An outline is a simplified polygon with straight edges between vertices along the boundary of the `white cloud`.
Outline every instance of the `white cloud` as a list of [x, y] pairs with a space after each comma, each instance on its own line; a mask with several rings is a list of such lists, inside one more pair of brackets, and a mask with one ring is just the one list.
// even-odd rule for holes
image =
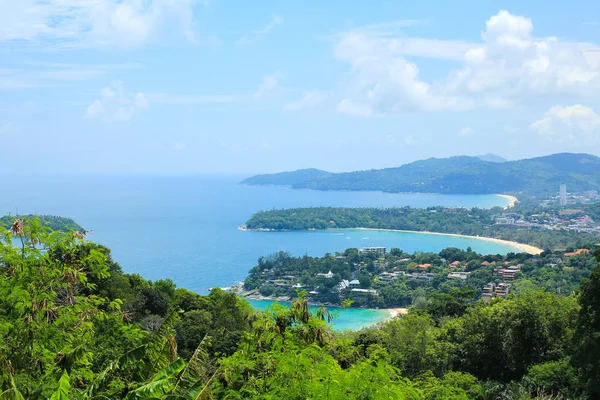
[[413, 19], [405, 19], [403, 20], [399, 20], [365, 25], [353, 28], [352, 31], [355, 32], [359, 32], [365, 34], [380, 36], [396, 36], [402, 33], [404, 29], [410, 27], [422, 24], [425, 21]]
[[96, 100], [89, 105], [86, 110], [85, 117], [91, 119], [100, 119], [110, 122], [122, 122], [129, 121], [135, 113], [149, 107], [149, 102], [147, 98], [143, 93], [139, 92], [134, 95], [131, 95], [125, 92], [122, 82], [116, 81], [100, 91], [100, 98]]
[[321, 91], [317, 90], [312, 90], [304, 93], [302, 97], [299, 100], [288, 103], [284, 106], [284, 110], [294, 111], [314, 108], [324, 103], [327, 97], [327, 94]]
[[462, 128], [461, 128], [458, 135], [461, 137], [465, 137], [469, 136], [473, 134], [473, 130], [470, 126], [466, 126]]
[[484, 105], [498, 105], [498, 101], [489, 102], [489, 96], [503, 102], [523, 102], [532, 97], [540, 95], [554, 95], [591, 96], [600, 86], [600, 64], [594, 61], [594, 54], [598, 49], [598, 45], [587, 45], [563, 41], [555, 37], [537, 38], [532, 37], [533, 25], [532, 20], [519, 16], [513, 15], [506, 11], [501, 11], [486, 22], [486, 29], [482, 34], [483, 44], [473, 48], [480, 52], [477, 57], [472, 57], [473, 53], [465, 52], [465, 62], [463, 68], [450, 76], [447, 88], [455, 92], [477, 97], [483, 94]]
[[[25, 66], [18, 69], [8, 69], [0, 70], [0, 90], [5, 89], [21, 89], [41, 87], [63, 85], [76, 82], [93, 80], [118, 71], [135, 69], [141, 67], [136, 64], [77, 64], [55, 63], [27, 63]], [[30, 68], [31, 65], [35, 69]]]
[[[400, 34], [397, 29], [386, 29], [385, 25], [355, 28], [335, 37], [334, 55], [337, 59], [348, 64], [350, 77], [343, 86], [341, 96], [345, 101], [343, 109], [350, 104], [370, 109], [364, 115], [380, 114], [385, 115], [411, 111], [466, 110], [474, 107], [495, 108], [508, 108], [527, 103], [541, 95], [550, 101], [567, 96], [574, 98], [588, 98], [596, 96], [600, 87], [600, 46], [595, 44], [568, 42], [555, 37], [537, 38], [533, 36], [534, 23], [528, 18], [511, 14], [507, 11], [500, 11], [486, 21], [481, 43], [471, 43], [459, 41], [413, 38]], [[445, 77], [436, 81], [427, 81], [419, 76], [418, 57], [444, 59], [460, 62], [459, 68], [448, 71]], [[407, 61], [406, 56], [417, 57], [414, 61]]]
[[353, 33], [345, 37], [336, 47], [336, 57], [340, 60], [347, 62], [351, 65], [353, 76], [347, 84], [348, 97], [345, 104], [360, 104], [364, 108], [368, 108], [372, 111], [362, 114], [394, 114], [417, 110], [462, 110], [471, 108], [472, 104], [470, 100], [446, 94], [442, 88], [430, 84], [420, 79], [418, 66], [396, 55], [394, 49], [389, 47], [388, 39], [370, 38], [360, 34]]
[[193, 25], [193, 7], [199, 0], [94, 0], [0, 0], [0, 42], [18, 40], [47, 43], [58, 41], [60, 46], [71, 47], [107, 45], [124, 47], [144, 44], [167, 27], [178, 30], [189, 39], [194, 40]]
[[572, 106], [568, 106], [558, 105], [553, 107], [545, 113], [543, 117], [531, 124], [531, 128], [536, 131], [539, 135], [560, 143], [567, 143], [575, 141], [585, 144], [594, 144], [600, 142], [600, 116], [592, 108], [577, 104]]
[[281, 16], [274, 14], [271, 19], [263, 28], [256, 30], [252, 31], [248, 34], [235, 41], [235, 44], [241, 45], [252, 44], [258, 40], [262, 37], [266, 35], [279, 25], [283, 24], [284, 20]]
[[520, 16], [511, 15], [507, 10], [502, 10], [490, 18], [486, 23], [486, 30], [482, 35], [483, 39], [489, 43], [495, 43], [501, 46], [514, 47], [524, 49], [530, 46], [531, 42], [531, 34], [533, 30], [533, 25], [530, 19]]
[[514, 105], [513, 101], [509, 100], [510, 99], [494, 96], [485, 96], [480, 99], [480, 104], [487, 108], [494, 109], [508, 109], [513, 107]]
[[[86, 115], [89, 118], [94, 118], [102, 116], [106, 113], [106, 111], [103, 104], [103, 101], [97, 100], [96, 100], [87, 108]], [[105, 102], [108, 99], [104, 99]]]
[[193, 95], [185, 95], [162, 93], [150, 93], [145, 96], [153, 103], [168, 104], [178, 105], [179, 104], [206, 104], [213, 103], [222, 104], [233, 103], [241, 100], [241, 96], [237, 95], [212, 95], [207, 96]]
[[274, 91], [278, 84], [278, 80], [276, 75], [265, 75], [262, 81], [259, 85], [254, 95], [255, 99], [259, 100], [263, 98]]

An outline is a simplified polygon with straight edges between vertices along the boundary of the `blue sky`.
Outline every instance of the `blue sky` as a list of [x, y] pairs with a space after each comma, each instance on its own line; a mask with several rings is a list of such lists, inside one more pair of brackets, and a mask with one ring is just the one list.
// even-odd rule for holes
[[336, 171], [389, 167], [424, 158], [495, 153], [511, 160], [564, 151], [600, 154], [600, 3], [593, 1], [550, 2], [520, 1], [406, 1], [250, 2], [218, 0], [0, 0], [0, 154], [5, 172], [54, 173], [256, 173], [314, 167]]

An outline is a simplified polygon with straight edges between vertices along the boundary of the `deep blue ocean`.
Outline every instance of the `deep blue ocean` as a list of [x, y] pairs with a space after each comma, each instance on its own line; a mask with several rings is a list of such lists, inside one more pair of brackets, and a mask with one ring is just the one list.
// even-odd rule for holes
[[475, 207], [505, 206], [509, 201], [498, 196], [484, 195], [392, 194], [374, 192], [327, 192], [300, 190], [271, 186], [247, 186], [238, 184], [244, 176], [1, 176], [3, 193], [0, 197], [0, 214], [47, 214], [71, 217], [86, 229], [95, 232], [88, 238], [112, 248], [113, 257], [126, 272], [139, 273], [149, 279], [172, 278], [178, 285], [203, 294], [213, 287], [226, 287], [245, 278], [247, 271], [255, 265], [257, 258], [283, 249], [297, 255], [320, 256], [353, 247], [376, 246], [398, 247], [406, 251], [437, 251], [450, 246], [464, 248], [469, 246], [481, 253], [504, 253], [515, 250], [511, 246], [474, 239], [405, 233], [354, 230], [297, 232], [248, 232], [237, 229], [256, 211], [277, 208], [321, 206], [374, 207], [412, 206], [425, 207], [434, 205]]

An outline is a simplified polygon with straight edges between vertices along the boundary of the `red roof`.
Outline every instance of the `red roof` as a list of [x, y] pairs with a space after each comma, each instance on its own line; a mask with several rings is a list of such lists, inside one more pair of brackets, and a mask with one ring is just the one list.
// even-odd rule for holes
[[583, 253], [588, 254], [589, 254], [590, 251], [587, 249], [579, 249], [573, 252], [565, 253], [564, 256], [566, 257], [570, 257], [579, 255]]

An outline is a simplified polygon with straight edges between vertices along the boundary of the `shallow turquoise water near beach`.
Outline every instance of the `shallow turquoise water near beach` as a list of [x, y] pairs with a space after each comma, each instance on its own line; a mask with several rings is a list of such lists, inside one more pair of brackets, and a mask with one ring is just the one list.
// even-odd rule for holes
[[[375, 192], [325, 192], [289, 189], [281, 187], [257, 187], [238, 185], [243, 176], [2, 176], [4, 196], [0, 197], [0, 214], [49, 214], [70, 217], [95, 233], [88, 238], [111, 247], [114, 258], [126, 272], [139, 273], [149, 279], [171, 278], [179, 285], [203, 294], [213, 287], [226, 287], [245, 278], [248, 270], [254, 266], [258, 258], [283, 249], [297, 255], [320, 256], [353, 247], [376, 246], [398, 247], [406, 251], [438, 251], [446, 247], [471, 247], [480, 253], [504, 253], [516, 250], [513, 246], [469, 238], [391, 232], [346, 230], [337, 231], [287, 232], [245, 232], [238, 229], [256, 211], [277, 208], [323, 206], [370, 207], [390, 207], [399, 206], [425, 207], [434, 205], [476, 207], [506, 206], [509, 200], [497, 196], [417, 194], [390, 194]], [[356, 315], [355, 327], [368, 318], [362, 309]]]
[[[357, 330], [383, 321], [391, 317], [389, 310], [381, 310], [356, 308], [344, 309], [337, 307], [326, 307], [333, 314], [334, 318], [331, 324], [335, 330], [341, 331], [346, 329]], [[258, 309], [263, 310], [272, 305], [274, 301], [266, 300], [248, 300], [253, 307]], [[310, 308], [313, 312], [319, 307], [315, 306], [311, 306]], [[288, 305], [290, 304], [282, 301], [281, 305]]]

